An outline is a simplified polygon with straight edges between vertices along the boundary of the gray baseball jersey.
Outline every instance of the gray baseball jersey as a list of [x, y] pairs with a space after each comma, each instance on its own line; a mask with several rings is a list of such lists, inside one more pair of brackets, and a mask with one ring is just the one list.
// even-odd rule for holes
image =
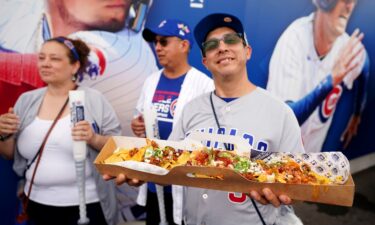
[[[180, 140], [185, 138], [190, 132], [198, 130], [202, 132], [226, 134], [241, 136], [251, 144], [254, 149], [273, 152], [278, 151], [299, 152], [304, 151], [302, 143], [300, 128], [296, 119], [291, 109], [282, 102], [273, 97], [267, 92], [260, 88], [256, 88], [253, 92], [227, 103], [223, 100], [215, 95], [212, 96], [215, 109], [221, 128], [222, 129], [218, 129], [213, 114], [210, 102], [210, 94], [204, 94], [186, 105], [180, 119], [170, 137], [171, 140]], [[186, 224], [204, 224], [208, 225], [233, 224], [262, 224], [249, 198], [246, 194], [220, 191], [197, 188], [187, 187], [184, 190], [184, 204], [183, 217]], [[257, 204], [267, 224], [273, 224], [276, 220], [280, 210], [270, 205], [265, 206]], [[216, 143], [209, 142], [205, 144], [211, 147], [221, 147]]]

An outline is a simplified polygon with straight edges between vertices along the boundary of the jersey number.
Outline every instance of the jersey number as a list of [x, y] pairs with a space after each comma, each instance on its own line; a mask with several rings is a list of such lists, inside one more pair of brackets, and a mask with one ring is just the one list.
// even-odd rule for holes
[[246, 194], [242, 193], [229, 192], [228, 195], [229, 201], [233, 203], [241, 204], [245, 202], [246, 201], [248, 196]]

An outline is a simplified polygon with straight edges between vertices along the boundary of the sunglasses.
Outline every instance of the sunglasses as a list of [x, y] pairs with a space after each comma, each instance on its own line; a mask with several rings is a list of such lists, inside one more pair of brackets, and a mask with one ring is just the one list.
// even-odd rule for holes
[[243, 42], [242, 34], [236, 33], [227, 33], [229, 34], [225, 34], [222, 38], [218, 39], [219, 38], [213, 38], [208, 40], [203, 43], [202, 44], [202, 50], [204, 54], [209, 51], [213, 50], [219, 47], [220, 41], [222, 41], [226, 44], [229, 45], [233, 45]]
[[161, 38], [158, 40], [155, 39], [154, 42], [155, 47], [158, 43], [162, 46], [165, 47], [168, 45], [168, 39], [166, 38]]
[[163, 47], [165, 47], [173, 40], [181, 40], [179, 39], [171, 39], [174, 37], [162, 37], [159, 39], [155, 39], [153, 42], [155, 47], [158, 43]]

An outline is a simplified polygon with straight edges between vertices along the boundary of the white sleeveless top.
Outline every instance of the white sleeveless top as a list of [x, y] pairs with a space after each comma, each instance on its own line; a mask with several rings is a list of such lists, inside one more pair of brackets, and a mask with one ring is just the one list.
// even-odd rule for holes
[[[70, 114], [59, 120], [53, 129], [48, 139], [45, 147], [35, 176], [30, 198], [33, 201], [43, 204], [57, 206], [67, 206], [78, 205], [79, 201], [78, 194], [78, 189], [76, 179], [75, 162], [73, 156], [73, 142], [71, 134]], [[53, 122], [52, 120], [44, 120], [36, 117], [35, 120], [20, 133], [17, 143], [20, 154], [30, 162], [36, 154], [49, 128]], [[92, 173], [92, 167], [86, 161], [85, 175], [86, 173], [86, 203], [98, 202], [99, 198], [97, 194], [96, 187]], [[28, 192], [33, 172], [36, 164], [36, 159], [26, 173], [26, 183], [24, 191]]]

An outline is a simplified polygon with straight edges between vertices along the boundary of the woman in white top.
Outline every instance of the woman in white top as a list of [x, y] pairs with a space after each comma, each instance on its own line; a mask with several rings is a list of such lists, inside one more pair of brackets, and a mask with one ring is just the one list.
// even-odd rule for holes
[[38, 67], [41, 78], [48, 86], [25, 93], [18, 99], [14, 109], [10, 108], [8, 112], [0, 116], [0, 154], [7, 158], [14, 159], [14, 169], [19, 176], [25, 175], [26, 181], [24, 192], [28, 193], [37, 160], [32, 160], [38, 155], [38, 151], [47, 132], [57, 115], [62, 109], [62, 115], [53, 128], [48, 138], [41, 156], [32, 185], [27, 212], [30, 218], [36, 225], [45, 224], [62, 224], [67, 225], [72, 224], [76, 225], [79, 218], [79, 200], [75, 168], [75, 161], [73, 157], [73, 141], [86, 141], [88, 150], [85, 174], [87, 214], [91, 224], [116, 224], [116, 204], [113, 184], [106, 185], [97, 173], [92, 163], [98, 152], [104, 145], [110, 135], [119, 135], [121, 130], [119, 122], [111, 106], [99, 92], [89, 88], [78, 88], [85, 91], [85, 120], [79, 122], [72, 128], [69, 107], [62, 108], [68, 97], [69, 91], [77, 88], [75, 80], [77, 75], [85, 66], [90, 50], [84, 42], [63, 37], [58, 37], [48, 40], [43, 44], [38, 57]]

